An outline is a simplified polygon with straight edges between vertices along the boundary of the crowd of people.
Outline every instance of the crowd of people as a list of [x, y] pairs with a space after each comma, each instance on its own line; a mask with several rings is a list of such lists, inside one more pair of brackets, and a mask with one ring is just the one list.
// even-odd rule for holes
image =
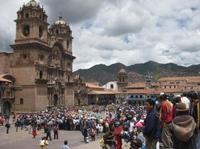
[[[37, 137], [38, 131], [44, 131], [44, 135], [39, 143], [41, 148], [44, 149], [52, 139], [59, 139], [59, 130], [78, 130], [82, 136], [85, 143], [89, 143], [91, 141], [95, 141], [98, 136], [100, 145], [104, 149], [122, 149], [126, 148], [133, 149], [197, 149], [197, 140], [200, 139], [199, 131], [200, 127], [200, 99], [197, 93], [191, 92], [189, 93], [174, 97], [168, 96], [163, 93], [161, 93], [159, 97], [145, 100], [145, 105], [131, 105], [127, 103], [119, 105], [114, 104], [107, 106], [99, 106], [75, 107], [50, 108], [36, 113], [31, 113], [13, 114], [13, 121], [16, 128], [16, 133], [20, 130], [26, 130], [31, 134], [33, 138]], [[10, 125], [7, 119], [5, 125], [7, 134], [9, 132]], [[66, 139], [63, 146], [63, 149], [69, 149], [68, 142]]]
[[174, 97], [165, 95], [164, 93], [161, 93], [159, 97], [152, 99], [147, 99], [145, 102], [145, 106], [135, 107], [127, 106], [119, 107], [116, 112], [115, 117], [110, 121], [108, 125], [109, 127], [103, 136], [102, 140], [100, 140], [100, 144], [103, 149], [111, 148], [122, 149], [125, 147], [123, 146], [128, 144], [130, 149], [199, 149], [200, 147], [197, 147], [197, 143], [200, 139], [199, 131], [200, 127], [200, 100], [199, 95], [193, 92], [189, 92], [189, 93]]

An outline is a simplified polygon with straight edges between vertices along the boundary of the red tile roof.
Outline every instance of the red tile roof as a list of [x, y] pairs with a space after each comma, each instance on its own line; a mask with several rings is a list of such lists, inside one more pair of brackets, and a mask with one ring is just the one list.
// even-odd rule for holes
[[146, 87], [146, 83], [144, 82], [139, 82], [135, 83], [128, 83], [128, 86], [125, 88], [145, 88]]

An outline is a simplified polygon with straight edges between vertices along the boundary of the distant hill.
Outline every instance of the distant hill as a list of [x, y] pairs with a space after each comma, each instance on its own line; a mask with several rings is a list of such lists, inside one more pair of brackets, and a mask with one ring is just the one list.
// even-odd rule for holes
[[153, 79], [156, 80], [160, 78], [161, 77], [183, 76], [194, 76], [199, 75], [200, 69], [200, 65], [193, 65], [188, 67], [180, 66], [176, 64], [172, 63], [162, 64], [152, 61], [149, 61], [149, 62], [138, 64], [127, 66], [121, 63], [116, 63], [109, 66], [104, 65], [102, 64], [96, 65], [88, 69], [80, 69], [74, 72], [74, 74], [78, 74], [82, 77], [84, 81], [97, 81], [101, 83], [101, 84], [105, 84], [106, 82], [113, 81], [117, 80], [117, 75], [121, 68], [125, 69], [128, 73], [129, 81], [132, 82], [137, 82], [144, 81], [145, 76], [148, 75], [152, 75]]

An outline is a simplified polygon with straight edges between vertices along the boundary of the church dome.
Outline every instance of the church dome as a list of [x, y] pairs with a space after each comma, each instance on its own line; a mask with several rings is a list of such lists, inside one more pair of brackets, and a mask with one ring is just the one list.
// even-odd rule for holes
[[58, 20], [54, 23], [58, 25], [59, 24], [65, 25], [66, 23], [60, 15], [59, 20]]
[[40, 5], [34, 0], [32, 0], [25, 5], [28, 7], [30, 6], [34, 7], [38, 7]]
[[119, 72], [119, 74], [127, 74], [126, 70], [125, 69], [121, 69]]

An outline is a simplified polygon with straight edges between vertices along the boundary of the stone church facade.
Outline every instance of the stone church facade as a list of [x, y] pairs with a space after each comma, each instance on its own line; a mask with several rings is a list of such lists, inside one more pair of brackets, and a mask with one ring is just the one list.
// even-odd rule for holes
[[35, 0], [31, 0], [31, 1], [22, 6], [17, 13], [16, 26], [16, 36], [14, 44], [11, 45], [13, 51], [12, 53], [0, 54], [0, 62], [4, 61], [0, 69], [1, 73], [8, 73], [15, 78], [14, 87], [15, 85], [15, 97], [14, 104], [12, 104], [12, 110], [17, 111], [36, 111], [41, 110], [49, 106], [59, 106], [74, 105], [74, 97], [72, 67], [74, 58], [72, 51], [72, 32], [69, 25], [60, 17], [53, 25], [49, 25], [47, 21], [47, 15], [45, 11]]

